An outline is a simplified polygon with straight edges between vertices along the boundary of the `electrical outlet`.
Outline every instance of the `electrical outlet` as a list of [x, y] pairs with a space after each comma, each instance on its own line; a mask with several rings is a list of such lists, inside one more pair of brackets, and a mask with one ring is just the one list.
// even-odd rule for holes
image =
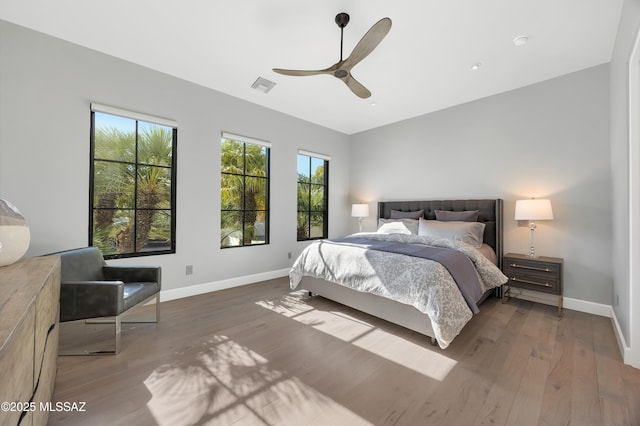
[[292, 253], [290, 252], [288, 252], [287, 257], [289, 259], [291, 259], [292, 255]]
[[186, 275], [192, 275], [193, 273], [193, 265], [186, 265]]

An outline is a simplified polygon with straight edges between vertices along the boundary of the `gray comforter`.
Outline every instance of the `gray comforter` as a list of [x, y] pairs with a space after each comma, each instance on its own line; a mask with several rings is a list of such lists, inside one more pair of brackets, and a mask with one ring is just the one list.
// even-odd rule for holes
[[358, 233], [335, 242], [328, 240], [321, 240], [313, 243], [304, 250], [293, 265], [289, 275], [292, 289], [296, 289], [304, 276], [309, 276], [322, 279], [346, 286], [358, 291], [371, 293], [413, 306], [430, 317], [435, 339], [443, 349], [447, 347], [473, 315], [450, 273], [438, 262], [406, 255], [366, 249], [357, 245], [343, 244], [351, 238], [366, 238], [381, 241], [390, 241], [411, 244], [421, 244], [454, 249], [468, 256], [476, 269], [482, 294], [490, 289], [506, 283], [507, 279], [496, 266], [471, 245], [458, 241], [430, 239], [422, 236], [403, 234]]

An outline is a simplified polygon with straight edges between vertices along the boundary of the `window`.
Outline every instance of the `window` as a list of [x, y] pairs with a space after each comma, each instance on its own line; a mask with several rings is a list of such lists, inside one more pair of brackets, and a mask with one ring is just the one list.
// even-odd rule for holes
[[92, 104], [91, 111], [90, 211], [89, 244], [100, 248], [106, 258], [131, 257], [136, 256], [175, 253], [175, 192], [177, 127], [174, 122], [104, 106]]
[[223, 133], [221, 141], [221, 237], [220, 244], [222, 248], [247, 246], [269, 244], [269, 187], [270, 143], [227, 133]]
[[323, 238], [327, 238], [328, 234], [328, 184], [329, 158], [321, 155], [299, 151], [298, 155], [297, 176], [297, 240], [300, 241]]

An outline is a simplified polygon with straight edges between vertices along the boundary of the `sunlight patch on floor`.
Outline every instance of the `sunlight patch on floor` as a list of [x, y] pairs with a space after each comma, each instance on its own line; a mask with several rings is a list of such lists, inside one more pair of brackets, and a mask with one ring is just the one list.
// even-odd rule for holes
[[269, 368], [267, 359], [254, 351], [222, 336], [215, 336], [205, 349], [194, 350], [193, 354], [181, 354], [180, 361], [158, 367], [143, 381], [152, 396], [147, 406], [158, 425], [221, 424], [230, 424], [238, 421], [244, 424], [273, 425], [286, 424], [325, 424], [328, 418], [340, 419], [340, 423], [353, 425], [368, 424], [364, 419], [290, 374]]
[[295, 425], [308, 425], [312, 424], [325, 425], [331, 424], [370, 425], [370, 423], [340, 404], [294, 377], [279, 382], [248, 400], [246, 404], [256, 413], [255, 419], [263, 419], [270, 425], [290, 424]]
[[415, 371], [435, 380], [442, 381], [455, 366], [457, 361], [391, 333], [387, 332], [372, 325], [342, 312], [327, 310], [319, 310], [307, 304], [299, 297], [288, 295], [275, 301], [258, 301], [257, 304], [343, 341], [351, 343], [376, 355]]
[[316, 309], [307, 304], [299, 297], [292, 295], [285, 295], [275, 300], [265, 300], [256, 302], [256, 304], [286, 317], [292, 317], [304, 312]]
[[444, 380], [449, 373], [456, 365], [456, 361], [437, 352], [428, 349], [379, 329], [375, 329], [368, 333], [363, 335], [352, 342], [354, 345], [371, 352], [379, 356], [413, 370], [430, 378], [440, 381]]

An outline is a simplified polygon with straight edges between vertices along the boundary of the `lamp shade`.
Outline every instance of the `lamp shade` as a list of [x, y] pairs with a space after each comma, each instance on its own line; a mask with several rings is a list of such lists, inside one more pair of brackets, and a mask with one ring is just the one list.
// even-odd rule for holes
[[354, 217], [368, 217], [369, 215], [369, 205], [367, 204], [354, 204], [352, 205], [352, 209], [351, 216]]
[[517, 200], [515, 208], [515, 220], [526, 220], [530, 221], [547, 220], [553, 220], [553, 214], [550, 200], [546, 199], [530, 199], [528, 200]]

